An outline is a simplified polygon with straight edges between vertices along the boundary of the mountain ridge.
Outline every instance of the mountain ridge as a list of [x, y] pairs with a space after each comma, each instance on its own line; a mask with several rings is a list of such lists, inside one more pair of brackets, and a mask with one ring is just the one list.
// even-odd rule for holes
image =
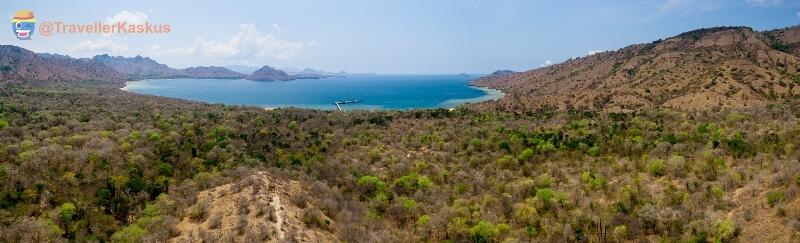
[[153, 79], [194, 78], [217, 79], [246, 79], [260, 81], [285, 81], [297, 79], [316, 79], [334, 76], [321, 71], [307, 68], [298, 73], [290, 74], [282, 70], [274, 69], [267, 65], [249, 75], [236, 72], [225, 67], [213, 66], [200, 66], [181, 69], [175, 69], [147, 57], [138, 55], [133, 57], [113, 56], [106, 54], [97, 55], [91, 58], [75, 58], [65, 55], [46, 53], [36, 53], [21, 47], [10, 45], [0, 45], [0, 79], [18, 82], [49, 81], [102, 81], [114, 83], [121, 83], [132, 80]]
[[123, 74], [128, 75], [129, 78], [136, 80], [141, 79], [164, 78], [219, 78], [223, 79], [234, 78], [243, 78], [248, 76], [223, 67], [209, 66], [203, 66], [191, 67], [183, 69], [175, 69], [160, 63], [148, 57], [143, 57], [138, 55], [134, 57], [110, 56], [106, 54], [94, 56], [92, 59], [104, 64]]
[[77, 59], [62, 55], [52, 54], [38, 54], [23, 48], [11, 45], [0, 45], [0, 79], [9, 81], [22, 82], [33, 80], [40, 81], [108, 81], [114, 83], [124, 83], [125, 77], [106, 65], [90, 59]]

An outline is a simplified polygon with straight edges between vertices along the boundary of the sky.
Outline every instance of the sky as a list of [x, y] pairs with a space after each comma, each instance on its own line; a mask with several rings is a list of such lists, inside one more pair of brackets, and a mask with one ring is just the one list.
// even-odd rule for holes
[[35, 31], [30, 40], [17, 40], [12, 31], [0, 35], [0, 44], [16, 45], [40, 53], [56, 53], [79, 57], [89, 57], [99, 54], [130, 56], [143, 55], [173, 67], [242, 65], [321, 69], [328, 71], [369, 72], [393, 74], [485, 73], [500, 69], [524, 71], [605, 50], [614, 50], [630, 45], [665, 38], [698, 28], [718, 26], [749, 26], [759, 31], [800, 25], [800, 0], [656, 0], [648, 1], [626, 0], [537, 1], [531, 0], [419, 0], [385, 1], [368, 0], [218, 1], [197, 0], [191, 1], [125, 1], [7, 0], [0, 2], [0, 13], [5, 13], [9, 22], [17, 10], [33, 10], [38, 24], [58, 21], [68, 24], [116, 23], [170, 25], [170, 32], [158, 34], [119, 34], [54, 33], [49, 37]]

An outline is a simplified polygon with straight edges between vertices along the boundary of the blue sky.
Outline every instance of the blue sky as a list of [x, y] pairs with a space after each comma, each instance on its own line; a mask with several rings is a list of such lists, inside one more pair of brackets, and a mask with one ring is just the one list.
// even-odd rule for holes
[[203, 65], [241, 65], [303, 68], [309, 67], [333, 71], [392, 73], [486, 73], [498, 69], [527, 70], [600, 50], [613, 50], [629, 45], [668, 37], [697, 28], [717, 26], [749, 26], [759, 30], [775, 29], [800, 24], [800, 0], [697, 0], [607, 1], [435, 0], [377, 1], [373, 0], [303, 1], [108, 1], [15, 0], [0, 2], [0, 13], [5, 13], [9, 22], [15, 10], [32, 9], [38, 22], [55, 21], [76, 24], [89, 24], [97, 21], [110, 22], [116, 20], [170, 24], [172, 33], [156, 35], [136, 34], [56, 34], [46, 38], [36, 32], [30, 41], [18, 41], [10, 31], [0, 35], [0, 43], [20, 46], [38, 52], [47, 52], [86, 57], [104, 53], [127, 56], [144, 55], [176, 68]]

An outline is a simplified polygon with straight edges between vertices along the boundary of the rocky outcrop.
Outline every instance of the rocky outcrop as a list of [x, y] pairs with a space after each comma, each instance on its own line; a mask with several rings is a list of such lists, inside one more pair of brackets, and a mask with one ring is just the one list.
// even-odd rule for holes
[[173, 228], [174, 236], [166, 242], [340, 242], [334, 234], [337, 225], [317, 207], [308, 203], [301, 198], [309, 198], [307, 187], [298, 182], [269, 176], [266, 172], [259, 172], [239, 181], [200, 192], [197, 197], [197, 203], [186, 210], [184, 218]]

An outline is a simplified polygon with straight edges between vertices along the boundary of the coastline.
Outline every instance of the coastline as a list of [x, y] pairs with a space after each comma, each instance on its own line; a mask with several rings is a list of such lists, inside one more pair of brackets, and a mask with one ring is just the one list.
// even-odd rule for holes
[[464, 99], [453, 99], [444, 101], [439, 104], [439, 108], [454, 108], [460, 105], [470, 103], [478, 103], [488, 101], [494, 101], [498, 100], [506, 95], [505, 93], [500, 90], [480, 86], [468, 85], [469, 88], [480, 90], [484, 92], [484, 95], [479, 97]]
[[485, 92], [487, 96], [492, 97], [488, 99], [486, 100], [498, 100], [506, 95], [503, 91], [486, 87], [480, 86], [476, 86], [470, 85], [470, 87], [475, 88], [481, 90]]
[[[446, 109], [458, 107], [463, 104], [472, 103], [478, 103], [488, 101], [495, 101], [500, 99], [506, 95], [503, 91], [486, 87], [466, 84], [467, 88], [475, 90], [480, 90], [483, 94], [477, 97], [461, 99], [451, 99], [442, 101], [437, 104], [427, 107], [405, 108], [390, 108], [377, 105], [358, 105], [348, 106], [349, 110], [403, 110], [426, 109], [433, 109], [442, 108]], [[227, 104], [230, 105], [236, 105], [255, 106], [260, 107], [265, 110], [272, 110], [282, 108], [288, 108], [293, 107], [302, 109], [325, 110], [334, 110], [333, 106], [327, 108], [327, 104], [323, 105], [315, 105], [309, 106], [293, 104], [288, 104], [280, 105], [272, 104], [268, 105], [264, 104]], [[147, 80], [131, 80], [125, 82], [123, 86], [119, 88], [122, 91], [138, 94], [147, 94], [147, 92], [140, 92], [134, 91], [142, 88], [146, 89], [157, 88], [161, 86], [146, 82]], [[208, 103], [209, 101], [197, 99], [163, 96], [170, 98], [175, 98]]]
[[119, 88], [120, 90], [125, 91], [127, 92], [128, 90], [129, 83], [132, 81], [127, 81], [125, 82], [123, 87]]

